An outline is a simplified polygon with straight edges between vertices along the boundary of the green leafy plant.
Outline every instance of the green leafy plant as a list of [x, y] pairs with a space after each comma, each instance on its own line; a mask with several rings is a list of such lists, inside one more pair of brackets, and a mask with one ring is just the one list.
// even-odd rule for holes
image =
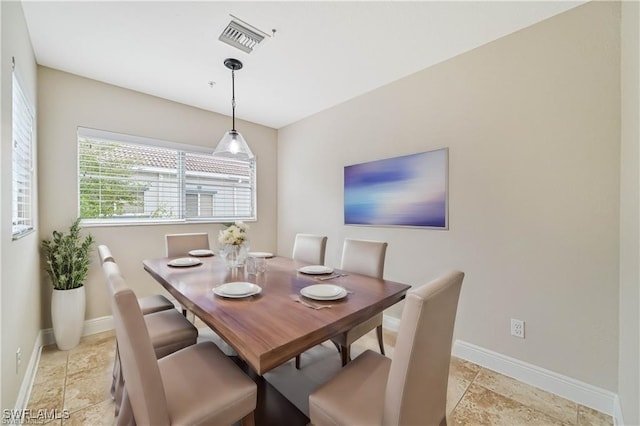
[[53, 231], [51, 240], [43, 240], [41, 244], [46, 260], [46, 265], [45, 269], [51, 278], [54, 289], [61, 290], [69, 290], [83, 286], [87, 276], [90, 262], [89, 256], [93, 242], [93, 237], [89, 234], [83, 240], [80, 235], [80, 217], [70, 226], [68, 235], [58, 231]]

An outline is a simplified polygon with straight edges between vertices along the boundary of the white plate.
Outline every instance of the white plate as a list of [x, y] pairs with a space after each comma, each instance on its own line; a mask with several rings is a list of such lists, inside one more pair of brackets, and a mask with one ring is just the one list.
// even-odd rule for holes
[[214, 293], [219, 296], [233, 298], [239, 298], [251, 296], [257, 294], [261, 293], [261, 287], [255, 284], [248, 282], [231, 282], [219, 286], [213, 289]]
[[210, 250], [206, 249], [195, 249], [197, 250], [192, 250], [188, 252], [189, 255], [197, 257], [204, 257], [213, 256], [214, 252]]
[[184, 257], [186, 258], [180, 258], [174, 259], [168, 262], [169, 267], [170, 266], [179, 267], [187, 267], [191, 266], [200, 265], [202, 262], [198, 259], [193, 258], [189, 257]]
[[255, 257], [271, 258], [274, 257], [273, 253], [267, 252], [248, 252], [248, 256]]
[[298, 271], [305, 274], [328, 274], [333, 272], [333, 268], [328, 267], [323, 265], [310, 265], [299, 268]]
[[312, 285], [301, 289], [300, 292], [302, 295], [311, 299], [320, 300], [335, 300], [343, 298], [347, 295], [347, 291], [343, 288], [339, 286], [328, 284], [320, 284], [316, 285]]

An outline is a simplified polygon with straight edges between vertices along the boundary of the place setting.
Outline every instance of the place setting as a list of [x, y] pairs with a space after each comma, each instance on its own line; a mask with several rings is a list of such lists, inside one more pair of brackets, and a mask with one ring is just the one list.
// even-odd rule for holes
[[196, 257], [210, 257], [215, 255], [215, 254], [212, 250], [206, 249], [197, 249], [193, 250], [191, 250], [187, 253], [191, 256]]
[[218, 296], [228, 298], [243, 298], [253, 296], [261, 293], [262, 289], [261, 287], [253, 283], [247, 282], [229, 282], [213, 288], [213, 293]]
[[335, 272], [333, 268], [323, 265], [308, 265], [298, 268], [297, 271], [305, 275], [312, 276], [314, 280], [321, 281], [326, 281], [346, 276], [348, 274], [344, 273]]
[[192, 257], [182, 257], [184, 258], [179, 258], [173, 259], [167, 262], [168, 267], [169, 266], [176, 267], [190, 267], [200, 265], [202, 264], [202, 261], [196, 258]]

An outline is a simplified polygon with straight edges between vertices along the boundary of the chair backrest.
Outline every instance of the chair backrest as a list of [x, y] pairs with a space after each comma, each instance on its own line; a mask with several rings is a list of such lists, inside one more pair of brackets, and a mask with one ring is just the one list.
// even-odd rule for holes
[[407, 294], [386, 387], [383, 424], [415, 424], [436, 425], [441, 424], [446, 415], [446, 400], [453, 333], [459, 295], [464, 274], [459, 271], [453, 271], [425, 285], [410, 290]]
[[156, 357], [141, 310], [134, 292], [127, 287], [122, 276], [116, 274], [109, 277], [109, 285], [114, 292], [112, 300], [112, 308], [124, 381], [136, 424], [168, 425], [170, 422], [162, 380]]
[[166, 256], [169, 257], [182, 256], [186, 256], [189, 251], [196, 249], [210, 249], [208, 233], [184, 233], [182, 234], [166, 234], [165, 237]]
[[388, 243], [384, 242], [352, 239], [345, 239], [342, 254], [341, 269], [351, 272], [383, 279], [386, 251]]
[[[108, 292], [111, 299], [112, 299], [115, 293], [122, 290], [128, 287], [120, 287], [114, 288], [114, 285], [121, 285], [125, 283], [121, 273], [119, 266], [114, 262], [104, 262], [102, 265], [103, 272], [105, 276], [107, 287]], [[115, 282], [112, 278], [115, 276], [118, 276], [123, 279]]]
[[110, 250], [106, 245], [99, 245], [98, 248], [98, 254], [102, 264], [106, 262], [115, 262]]
[[317, 265], [324, 265], [327, 237], [323, 236], [308, 234], [297, 234], [295, 238], [292, 257], [293, 259], [302, 261]]

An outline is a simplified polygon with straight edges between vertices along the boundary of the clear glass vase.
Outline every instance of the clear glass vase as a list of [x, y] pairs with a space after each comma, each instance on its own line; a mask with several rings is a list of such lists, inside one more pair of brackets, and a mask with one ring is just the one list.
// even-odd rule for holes
[[245, 243], [237, 245], [228, 244], [223, 247], [222, 253], [226, 263], [227, 267], [231, 269], [243, 267], [248, 253], [248, 245]]

